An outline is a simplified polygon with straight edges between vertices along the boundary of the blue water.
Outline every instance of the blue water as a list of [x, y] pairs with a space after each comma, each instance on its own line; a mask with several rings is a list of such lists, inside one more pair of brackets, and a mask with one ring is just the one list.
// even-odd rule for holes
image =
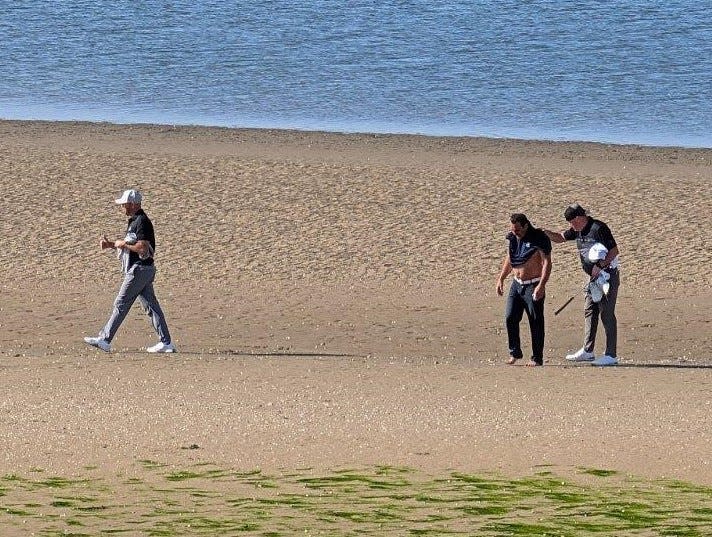
[[310, 129], [352, 132], [384, 132], [486, 136], [712, 147], [712, 0], [629, 1], [470, 1], [364, 0], [338, 1], [256, 0], [249, 2], [182, 0], [57, 1], [7, 0], [0, 11], [0, 117], [8, 119], [45, 119]]

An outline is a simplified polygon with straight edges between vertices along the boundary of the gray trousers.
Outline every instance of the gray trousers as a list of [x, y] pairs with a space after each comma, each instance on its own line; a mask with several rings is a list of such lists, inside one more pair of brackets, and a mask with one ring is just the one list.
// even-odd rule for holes
[[148, 266], [135, 264], [125, 275], [121, 287], [115, 300], [110, 318], [99, 334], [105, 340], [111, 342], [137, 297], [149, 317], [153, 326], [161, 341], [165, 344], [171, 343], [171, 336], [162, 310], [154, 292], [153, 283], [156, 273], [155, 265]]
[[606, 337], [606, 350], [605, 354], [613, 357], [617, 357], [617, 319], [615, 314], [615, 310], [618, 292], [620, 284], [620, 275], [618, 270], [610, 270], [610, 286], [608, 294], [604, 296], [599, 303], [594, 303], [587, 289], [585, 294], [584, 311], [585, 322], [584, 345], [584, 349], [588, 352], [593, 352], [595, 343], [599, 317], [603, 325]]

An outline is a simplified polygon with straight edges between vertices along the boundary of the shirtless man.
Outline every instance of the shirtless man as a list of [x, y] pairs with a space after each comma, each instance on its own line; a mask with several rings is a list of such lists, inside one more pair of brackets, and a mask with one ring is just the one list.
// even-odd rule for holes
[[545, 335], [544, 308], [545, 296], [545, 287], [551, 272], [551, 241], [543, 231], [533, 227], [526, 216], [520, 213], [514, 213], [510, 217], [511, 227], [507, 236], [508, 244], [508, 252], [505, 258], [497, 281], [496, 290], [499, 296], [503, 295], [504, 281], [511, 272], [514, 276], [507, 299], [505, 315], [510, 358], [507, 363], [512, 364], [523, 357], [521, 347], [519, 327], [524, 312], [526, 311], [531, 332], [532, 356], [527, 366], [543, 366], [543, 354]]

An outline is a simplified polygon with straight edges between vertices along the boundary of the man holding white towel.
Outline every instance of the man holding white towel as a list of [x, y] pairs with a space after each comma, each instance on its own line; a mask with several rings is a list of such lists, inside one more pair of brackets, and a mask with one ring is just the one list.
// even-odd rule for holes
[[142, 199], [141, 193], [132, 189], [124, 191], [120, 198], [116, 199], [115, 203], [122, 206], [125, 213], [129, 218], [126, 232], [124, 238], [113, 241], [108, 240], [105, 235], [100, 241], [100, 249], [115, 248], [118, 252], [122, 265], [124, 279], [116, 299], [109, 319], [97, 337], [85, 337], [84, 342], [105, 352], [111, 351], [111, 342], [134, 302], [138, 298], [159, 337], [159, 342], [147, 348], [148, 353], [171, 353], [176, 352], [163, 312], [154, 291], [153, 284], [156, 273], [154, 261], [155, 243], [155, 236], [152, 222], [141, 207]]
[[[584, 208], [577, 204], [572, 204], [565, 209], [564, 217], [571, 227], [563, 232], [544, 231], [553, 242], [558, 243], [575, 240], [577, 245], [583, 270], [591, 277], [586, 287], [584, 311], [585, 321], [584, 342], [583, 347], [574, 353], [566, 356], [567, 361], [578, 362], [589, 362], [597, 366], [612, 366], [618, 364], [617, 349], [617, 321], [615, 310], [620, 281], [619, 268], [619, 249], [610, 229], [605, 223], [589, 216]], [[606, 336], [606, 352], [596, 359], [594, 351], [599, 316], [602, 322]]]

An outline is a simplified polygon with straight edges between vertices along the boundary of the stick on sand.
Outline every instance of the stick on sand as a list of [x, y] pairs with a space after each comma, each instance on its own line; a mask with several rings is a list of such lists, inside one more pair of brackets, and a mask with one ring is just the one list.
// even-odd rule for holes
[[575, 296], [576, 295], [572, 296], [558, 309], [554, 312], [555, 317], [557, 315], [571, 303], [575, 297]]

